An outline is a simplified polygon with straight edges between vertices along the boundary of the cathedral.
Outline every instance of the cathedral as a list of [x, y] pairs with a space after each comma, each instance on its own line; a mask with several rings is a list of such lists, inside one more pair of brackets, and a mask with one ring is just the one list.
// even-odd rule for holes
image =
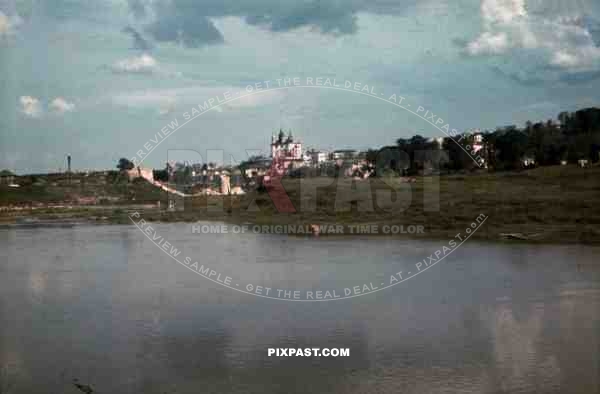
[[271, 152], [271, 156], [273, 163], [279, 171], [285, 171], [290, 168], [296, 168], [302, 166], [304, 162], [301, 142], [294, 139], [290, 130], [287, 138], [282, 130], [280, 130], [278, 135], [272, 135]]

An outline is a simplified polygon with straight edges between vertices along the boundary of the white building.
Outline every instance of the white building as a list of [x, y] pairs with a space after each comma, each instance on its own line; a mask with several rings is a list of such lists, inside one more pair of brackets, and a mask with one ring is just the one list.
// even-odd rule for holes
[[438, 148], [438, 149], [442, 149], [444, 138], [442, 137], [433, 137], [429, 139], [428, 142], [437, 144]]
[[306, 164], [314, 167], [318, 167], [322, 164], [326, 162], [328, 158], [328, 154], [327, 152], [315, 150], [313, 149], [314, 150], [307, 151], [305, 155], [305, 160]]
[[472, 151], [476, 153], [476, 154], [480, 152], [484, 147], [483, 135], [481, 134], [476, 134], [473, 136]]
[[331, 157], [334, 160], [353, 159], [357, 157], [358, 153], [356, 150], [349, 149], [346, 149], [342, 150], [336, 150], [332, 152]]
[[524, 167], [528, 167], [535, 166], [536, 164], [536, 162], [534, 158], [532, 157], [526, 156], [521, 159], [522, 164]]
[[249, 179], [264, 176], [268, 171], [271, 166], [271, 160], [263, 160], [252, 163], [246, 168], [244, 173], [245, 177]]
[[140, 167], [138, 166], [126, 171], [128, 177], [130, 181], [131, 181], [138, 178], [143, 178], [147, 180], [151, 183], [155, 182], [154, 181], [153, 170], [152, 168], [146, 168]]

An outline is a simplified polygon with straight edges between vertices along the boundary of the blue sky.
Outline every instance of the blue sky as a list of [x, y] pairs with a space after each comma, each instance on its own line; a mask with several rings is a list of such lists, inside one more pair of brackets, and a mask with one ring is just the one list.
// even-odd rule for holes
[[[360, 82], [400, 95], [433, 111], [458, 129], [485, 128], [553, 118], [561, 111], [597, 105], [600, 88], [600, 5], [591, 0], [421, 0], [345, 0], [297, 1], [285, 0], [45, 0], [0, 0], [0, 166], [22, 173], [55, 170], [64, 166], [65, 153], [72, 154], [75, 169], [113, 168], [119, 157], [130, 157], [173, 118], [206, 99], [228, 91], [243, 90], [247, 84], [284, 77], [329, 77]], [[313, 89], [289, 89], [256, 96], [205, 114], [179, 130], [147, 158], [145, 164], [162, 168], [169, 150], [192, 149], [202, 152], [219, 148], [239, 159], [247, 158], [246, 150], [266, 150], [272, 131], [290, 127], [306, 146], [326, 149], [378, 147], [415, 134], [439, 136], [440, 132], [420, 118], [372, 99], [344, 92]]]

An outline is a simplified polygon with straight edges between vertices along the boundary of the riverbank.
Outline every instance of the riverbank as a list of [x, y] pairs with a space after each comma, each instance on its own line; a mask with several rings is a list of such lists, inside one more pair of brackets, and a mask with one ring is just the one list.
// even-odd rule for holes
[[[266, 191], [255, 191], [242, 196], [204, 196], [176, 200], [176, 211], [168, 211], [163, 208], [168, 206], [166, 193], [161, 193], [155, 202], [144, 198], [145, 204], [134, 204], [130, 201], [115, 205], [71, 206], [53, 207], [48, 204], [30, 208], [9, 209], [5, 206], [0, 213], [0, 224], [13, 225], [25, 218], [66, 222], [113, 224], [128, 224], [132, 213], [137, 212], [147, 221], [166, 222], [220, 221], [231, 224], [253, 224], [268, 230], [276, 226], [304, 226], [319, 225], [344, 226], [343, 235], [415, 237], [426, 239], [448, 239], [454, 237], [485, 217], [485, 222], [471, 237], [482, 240], [545, 243], [573, 243], [600, 244], [600, 168], [583, 169], [570, 166], [558, 167], [547, 167], [515, 173], [503, 173], [452, 175], [436, 178], [420, 177], [410, 184], [396, 178], [361, 181], [355, 184], [334, 179], [285, 179], [283, 184], [296, 210], [292, 213], [279, 213]], [[321, 236], [341, 235], [334, 231], [329, 234], [321, 231]], [[358, 233], [351, 228], [363, 228]]]

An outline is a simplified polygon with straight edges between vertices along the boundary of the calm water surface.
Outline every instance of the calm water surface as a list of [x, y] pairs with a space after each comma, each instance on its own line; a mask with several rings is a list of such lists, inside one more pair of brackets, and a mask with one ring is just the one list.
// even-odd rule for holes
[[[160, 251], [133, 226], [80, 227], [69, 229], [44, 228], [0, 230], [0, 393], [76, 393], [72, 379], [91, 385], [97, 393], [287, 393], [295, 392], [374, 393], [600, 393], [600, 249], [581, 246], [544, 246], [467, 243], [434, 268], [394, 288], [357, 298], [325, 303], [296, 303], [258, 298], [235, 292], [194, 275]], [[343, 288], [398, 271], [431, 254], [444, 243], [383, 239], [309, 239], [250, 234], [192, 234], [188, 224], [167, 224], [154, 226], [186, 255], [234, 277], [234, 281], [287, 289]], [[268, 347], [350, 347], [349, 358], [267, 358]]]

